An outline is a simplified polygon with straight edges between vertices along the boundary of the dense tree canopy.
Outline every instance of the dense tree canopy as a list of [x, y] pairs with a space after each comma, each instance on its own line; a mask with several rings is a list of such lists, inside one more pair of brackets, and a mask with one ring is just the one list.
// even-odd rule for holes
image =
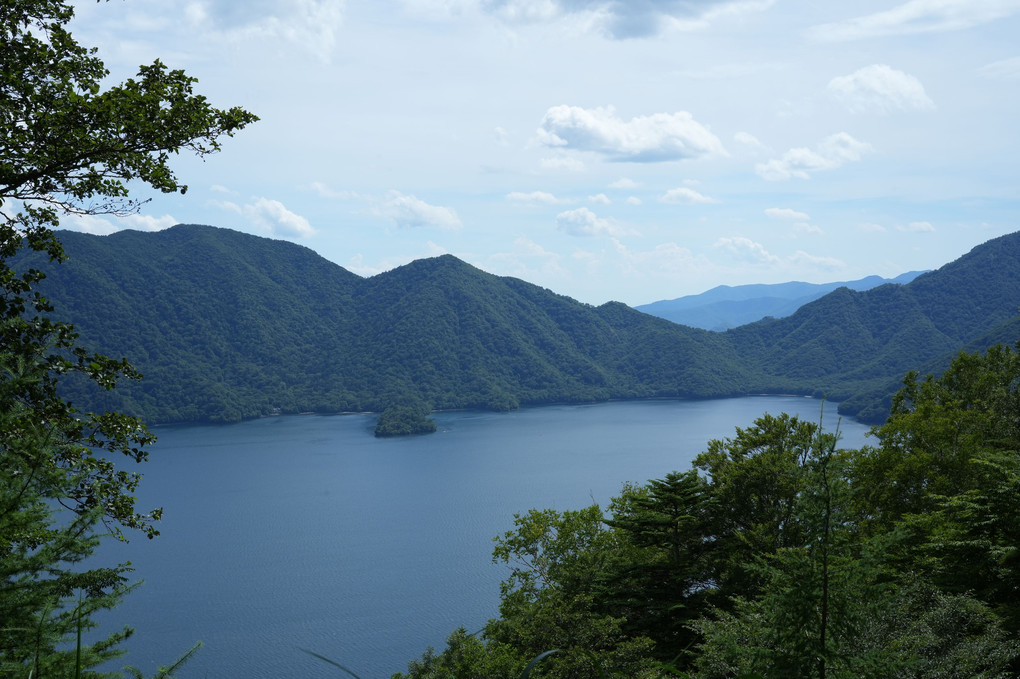
[[92, 612], [114, 605], [124, 590], [124, 567], [86, 567], [80, 562], [94, 550], [102, 531], [124, 538], [129, 528], [153, 538], [161, 510], [138, 511], [133, 494], [141, 476], [121, 466], [124, 460], [142, 462], [153, 438], [138, 419], [115, 412], [79, 412], [61, 395], [61, 384], [74, 373], [108, 390], [122, 377], [139, 377], [127, 361], [110, 359], [80, 347], [72, 325], [52, 318], [52, 307], [36, 288], [45, 275], [38, 268], [16, 271], [10, 262], [22, 249], [43, 253], [52, 263], [62, 260], [63, 250], [53, 231], [63, 214], [123, 213], [139, 206], [128, 194], [129, 183], [139, 182], [163, 192], [185, 192], [169, 166], [170, 156], [185, 150], [202, 155], [219, 150], [219, 140], [256, 119], [242, 109], [217, 110], [192, 91], [195, 80], [158, 62], [141, 68], [137, 78], [107, 88], [102, 84], [108, 73], [95, 50], [78, 44], [66, 29], [74, 11], [72, 4], [58, 0], [14, 0], [0, 5], [0, 376], [0, 671], [38, 678], [72, 675], [76, 669], [91, 667], [116, 653], [115, 643], [128, 632], [118, 632], [94, 644], [68, 650], [68, 640], [93, 626]]
[[838, 435], [791, 417], [765, 415], [730, 438], [710, 442], [691, 470], [626, 488], [605, 512], [596, 505], [580, 511], [533, 510], [517, 517], [516, 529], [498, 538], [494, 556], [512, 567], [503, 588], [500, 614], [476, 638], [454, 633], [447, 649], [412, 663], [401, 679], [495, 677], [515, 679], [528, 659], [545, 650], [559, 650], [532, 670], [530, 677], [584, 679], [607, 676], [733, 678], [1010, 678], [1020, 672], [1020, 541], [1017, 499], [1020, 488], [1020, 351], [998, 346], [984, 354], [961, 354], [941, 378], [908, 376], [885, 425], [875, 428], [876, 444], [857, 450], [838, 449]]

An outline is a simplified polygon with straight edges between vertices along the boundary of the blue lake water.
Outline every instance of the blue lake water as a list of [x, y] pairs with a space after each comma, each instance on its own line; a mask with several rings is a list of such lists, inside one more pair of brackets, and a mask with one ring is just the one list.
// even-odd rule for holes
[[[497, 613], [498, 585], [508, 572], [491, 561], [492, 538], [513, 527], [513, 515], [534, 508], [575, 509], [597, 502], [603, 505], [628, 481], [640, 483], [686, 468], [710, 439], [728, 437], [763, 414], [787, 412], [818, 422], [822, 402], [798, 397], [755, 397], [707, 401], [656, 400], [531, 408], [509, 413], [453, 412], [436, 414], [439, 433], [413, 438], [375, 439], [373, 415], [276, 417], [223, 426], [161, 427], [139, 492], [142, 508], [163, 505], [162, 536], [151, 541], [136, 536], [129, 544], [104, 543], [99, 555], [103, 561], [131, 561], [137, 578], [145, 582], [103, 621], [114, 628], [130, 623], [138, 631], [125, 645], [130, 653], [114, 665], [136, 665], [149, 675], [200, 640], [205, 646], [177, 675], [183, 679], [203, 677], [343, 677], [347, 675], [301, 652], [302, 647], [333, 658], [366, 679], [388, 678], [431, 645], [440, 650], [448, 633], [460, 625], [474, 632]], [[840, 426], [845, 448], [863, 446], [868, 427], [845, 419]], [[835, 404], [826, 404], [825, 428], [833, 432], [837, 423]]]

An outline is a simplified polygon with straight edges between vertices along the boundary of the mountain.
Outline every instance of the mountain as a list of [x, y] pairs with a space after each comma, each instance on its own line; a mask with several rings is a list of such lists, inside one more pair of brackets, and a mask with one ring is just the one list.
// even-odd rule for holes
[[778, 284], [757, 284], [737, 286], [720, 285], [703, 293], [636, 306], [637, 310], [687, 326], [719, 331], [754, 322], [767, 317], [780, 318], [791, 315], [803, 305], [842, 287], [860, 291], [867, 290], [886, 284], [907, 284], [925, 271], [913, 271], [890, 279], [872, 276], [853, 281], [813, 284], [801, 282], [790, 282]]
[[69, 261], [52, 266], [36, 253], [22, 254], [16, 268], [35, 266], [49, 273], [41, 288], [52, 300], [56, 317], [74, 322], [84, 345], [117, 358], [124, 356], [147, 376], [140, 383], [125, 382], [113, 392], [99, 392], [84, 384], [70, 385], [68, 395], [79, 407], [116, 409], [142, 416], [147, 422], [230, 421], [280, 412], [382, 410], [390, 406], [509, 409], [530, 404], [660, 396], [710, 398], [769, 392], [821, 395], [848, 403], [848, 413], [882, 418], [880, 403], [908, 370], [936, 366], [964, 346], [975, 349], [1016, 337], [1016, 300], [1020, 298], [1020, 233], [994, 239], [949, 265], [902, 285], [885, 285], [862, 292], [842, 287], [786, 316], [717, 332], [679, 325], [612, 302], [595, 308], [515, 278], [487, 274], [450, 255], [422, 260], [364, 279], [297, 245], [206, 226], [180, 225], [154, 234], [125, 231], [106, 236], [60, 232]]
[[713, 396], [740, 393], [746, 380], [731, 348], [719, 334], [678, 326], [614, 303], [594, 308], [519, 280], [487, 274], [449, 255], [421, 260], [365, 280], [295, 244], [205, 226], [181, 225], [154, 234], [125, 231], [101, 237], [73, 232], [59, 233], [69, 259], [56, 267], [37, 255], [17, 264], [22, 268], [33, 265], [49, 273], [41, 288], [54, 304], [56, 317], [73, 321], [85, 346], [118, 357], [125, 356], [147, 377], [139, 383], [126, 382], [110, 393], [76, 385], [69, 394], [76, 403], [139, 414], [149, 422], [230, 421], [277, 412], [380, 410], [410, 395], [436, 408], [515, 408], [522, 404], [647, 396]]

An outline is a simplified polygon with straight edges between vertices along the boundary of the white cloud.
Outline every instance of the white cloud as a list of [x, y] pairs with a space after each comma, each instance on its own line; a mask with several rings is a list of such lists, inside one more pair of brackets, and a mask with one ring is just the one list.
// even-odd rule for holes
[[1020, 11], [1020, 0], [911, 0], [891, 9], [838, 22], [821, 25], [812, 28], [809, 33], [815, 39], [826, 41], [850, 40], [880, 36], [939, 32], [964, 29], [1006, 17]]
[[106, 216], [82, 214], [65, 214], [60, 217], [60, 228], [97, 235], [108, 235], [126, 229], [150, 232], [160, 231], [176, 225], [180, 222], [171, 215], [156, 216], [137, 214], [131, 214], [120, 216]]
[[626, 203], [630, 205], [642, 205], [642, 200], [635, 196], [630, 196], [626, 199]]
[[585, 170], [585, 164], [578, 159], [561, 156], [543, 158], [540, 162], [542, 169], [563, 170], [578, 172]]
[[867, 233], [882, 233], [886, 232], [885, 227], [879, 224], [875, 223], [865, 223], [858, 226], [858, 230]]
[[95, 235], [108, 235], [121, 230], [117, 225], [113, 223], [108, 219], [94, 215], [78, 214], [67, 214], [60, 217], [60, 227], [69, 230], [82, 232]]
[[774, 219], [795, 220], [806, 221], [810, 219], [808, 214], [788, 208], [768, 208], [763, 212], [769, 217]]
[[901, 225], [897, 227], [897, 230], [904, 232], [920, 233], [921, 232], [933, 232], [937, 229], [929, 222], [925, 221], [914, 221], [916, 222], [911, 222], [906, 225]]
[[288, 43], [288, 51], [295, 47], [318, 58], [323, 63], [330, 62], [344, 18], [345, 0], [251, 0], [242, 3], [235, 0], [193, 0], [182, 7], [182, 3], [147, 0], [128, 4], [120, 14], [117, 27], [121, 32], [134, 34], [138, 43], [146, 33], [159, 35], [158, 41], [169, 40], [177, 44], [196, 39], [207, 46], [246, 43], [255, 43], [263, 48], [274, 43]]
[[522, 204], [533, 204], [554, 205], [558, 204], [569, 203], [570, 201], [565, 199], [561, 199], [550, 193], [541, 191], [533, 191], [529, 193], [519, 192], [511, 192], [506, 195], [506, 199], [512, 202]]
[[462, 223], [456, 212], [452, 208], [432, 205], [425, 202], [412, 195], [405, 195], [397, 191], [390, 191], [384, 201], [374, 206], [371, 210], [372, 214], [391, 219], [399, 228], [433, 227], [450, 230], [462, 228]]
[[780, 262], [780, 258], [768, 252], [763, 245], [744, 237], [724, 237], [717, 240], [714, 246], [725, 250], [740, 260], [754, 263], [767, 264], [776, 264]]
[[544, 248], [530, 239], [520, 237], [515, 240], [512, 251], [495, 253], [487, 258], [491, 268], [503, 271], [507, 274], [526, 279], [532, 279], [538, 276], [563, 276], [567, 273], [560, 264], [560, 255]]
[[927, 95], [921, 82], [913, 76], [883, 64], [875, 64], [860, 69], [849, 75], [833, 78], [828, 85], [829, 92], [843, 103], [853, 112], [871, 112], [888, 113], [898, 110], [931, 110], [935, 108], [935, 104]]
[[768, 149], [765, 145], [752, 134], [745, 132], [738, 132], [734, 134], [734, 141], [740, 144], [756, 149]]
[[225, 28], [226, 38], [249, 41], [286, 41], [313, 54], [322, 62], [328, 63], [335, 48], [338, 34], [343, 22], [345, 0], [287, 0], [272, 2], [254, 2], [238, 3], [233, 0], [219, 0], [205, 4], [214, 8], [209, 14], [216, 23]]
[[813, 255], [799, 250], [787, 257], [780, 257], [769, 252], [762, 244], [743, 237], [724, 237], [715, 242], [714, 247], [722, 249], [728, 252], [738, 260], [746, 264], [761, 265], [772, 267], [780, 266], [785, 267], [809, 267], [813, 269], [836, 270], [845, 268], [845, 263], [836, 258]]
[[826, 138], [813, 149], [803, 148], [790, 149], [780, 158], [756, 165], [756, 172], [765, 179], [772, 181], [785, 180], [793, 177], [808, 179], [810, 172], [835, 169], [848, 162], [859, 161], [865, 153], [872, 151], [871, 145], [857, 140], [845, 132], [841, 132]]
[[837, 270], [845, 268], [846, 263], [836, 258], [812, 255], [802, 251], [798, 251], [789, 258], [790, 263], [796, 265], [806, 265], [816, 269]]
[[608, 205], [612, 202], [608, 196], [603, 193], [599, 193], [599, 194], [588, 196], [587, 200], [594, 204]]
[[307, 237], [315, 234], [315, 230], [311, 226], [307, 219], [288, 210], [280, 201], [259, 197], [255, 202], [244, 205], [239, 211], [257, 228], [273, 236], [290, 237]]
[[171, 215], [165, 215], [158, 217], [150, 215], [134, 214], [128, 214], [118, 219], [125, 228], [151, 232], [160, 231], [176, 225], [180, 222]]
[[700, 256], [696, 256], [687, 248], [680, 246], [674, 242], [669, 242], [656, 245], [652, 250], [638, 251], [629, 249], [620, 241], [613, 239], [614, 248], [621, 257], [628, 271], [634, 273], [662, 272], [677, 273], [690, 273], [694, 264], [701, 268], [707, 264], [706, 260]]
[[981, 76], [988, 78], [1000, 80], [1013, 80], [1020, 79], [1020, 56], [989, 63], [977, 70]]
[[621, 178], [613, 182], [609, 186], [609, 188], [625, 190], [630, 190], [640, 187], [639, 183], [627, 177], [621, 177]]
[[704, 195], [694, 190], [687, 187], [679, 187], [667, 191], [664, 195], [660, 197], [660, 201], [665, 203], [700, 204], [707, 204], [718, 203], [718, 200]]
[[514, 24], [544, 22], [562, 19], [571, 19], [584, 27], [613, 39], [626, 39], [652, 36], [669, 29], [696, 30], [707, 27], [711, 22], [724, 16], [764, 10], [772, 5], [775, 0], [702, 0], [698, 2], [686, 2], [674, 0], [654, 0], [638, 2], [608, 2], [604, 0], [481, 0], [482, 7], [503, 21]]
[[821, 235], [825, 232], [819, 227], [806, 222], [798, 222], [792, 226], [794, 233], [804, 234]]
[[503, 128], [498, 126], [494, 129], [493, 133], [497, 143], [502, 146], [509, 146], [509, 133]]
[[690, 113], [682, 111], [671, 114], [661, 113], [636, 117], [626, 122], [617, 117], [612, 106], [589, 109], [573, 106], [560, 105], [548, 109], [538, 129], [538, 140], [547, 146], [594, 152], [614, 161], [647, 162], [671, 161], [692, 158], [727, 155], [720, 140], [705, 127], [693, 119]]
[[585, 206], [577, 209], [566, 211], [557, 215], [556, 219], [557, 229], [570, 235], [584, 237], [629, 235], [631, 231], [612, 220], [600, 218]]

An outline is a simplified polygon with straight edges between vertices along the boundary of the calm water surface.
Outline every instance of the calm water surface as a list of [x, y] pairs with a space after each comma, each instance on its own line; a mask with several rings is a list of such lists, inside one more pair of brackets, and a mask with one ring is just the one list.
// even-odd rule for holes
[[[161, 538], [104, 545], [99, 557], [113, 562], [130, 560], [143, 584], [108, 618], [114, 627], [129, 623], [137, 629], [123, 661], [150, 674], [201, 639], [205, 647], [177, 676], [186, 679], [202, 677], [340, 677], [347, 676], [299, 651], [303, 647], [337, 660], [365, 679], [388, 677], [432, 645], [440, 650], [448, 633], [460, 625], [474, 632], [497, 613], [498, 584], [508, 572], [491, 561], [492, 537], [512, 528], [514, 514], [533, 508], [576, 509], [597, 502], [604, 505], [627, 480], [640, 483], [686, 468], [710, 439], [728, 437], [764, 413], [788, 412], [816, 422], [822, 409], [820, 401], [794, 397], [757, 397], [710, 401], [657, 400], [533, 408], [510, 413], [453, 412], [437, 414], [438, 434], [404, 439], [374, 439], [372, 415], [275, 417], [232, 425], [159, 428], [141, 490], [141, 507], [164, 506]], [[868, 427], [845, 419], [840, 426], [846, 448], [863, 445]], [[836, 404], [826, 404], [826, 430], [836, 428]]]

